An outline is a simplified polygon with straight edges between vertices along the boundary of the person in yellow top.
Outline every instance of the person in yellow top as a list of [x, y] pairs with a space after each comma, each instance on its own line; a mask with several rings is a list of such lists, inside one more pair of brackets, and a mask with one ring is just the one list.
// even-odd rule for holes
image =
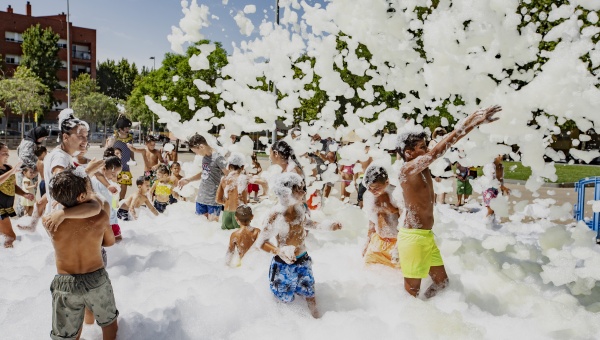
[[170, 172], [167, 166], [161, 163], [156, 170], [156, 177], [157, 179], [154, 183], [150, 191], [154, 196], [154, 206], [158, 212], [163, 213], [168, 205], [177, 202], [177, 200], [173, 198], [172, 193], [173, 192], [174, 184], [171, 179]]
[[21, 165], [21, 161], [14, 167], [8, 166], [9, 153], [9, 149], [4, 143], [0, 143], [0, 236], [5, 236], [4, 245], [5, 248], [12, 248], [16, 236], [13, 230], [10, 218], [16, 216], [15, 210], [13, 209], [15, 194], [22, 196], [30, 200], [34, 200], [34, 196], [31, 194], [24, 191], [18, 186], [16, 184], [16, 174]]

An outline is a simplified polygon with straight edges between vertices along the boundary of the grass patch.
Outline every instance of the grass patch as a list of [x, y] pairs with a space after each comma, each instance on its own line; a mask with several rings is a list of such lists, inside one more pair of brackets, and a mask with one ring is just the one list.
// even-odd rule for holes
[[[561, 183], [576, 182], [584, 178], [589, 177], [600, 176], [600, 166], [568, 165], [570, 164], [555, 164], [556, 172], [558, 178], [556, 182]], [[531, 174], [531, 169], [522, 165], [520, 162], [503, 162], [505, 170], [504, 177], [506, 179], [521, 180], [527, 180]], [[482, 173], [481, 168], [477, 171], [481, 175]]]

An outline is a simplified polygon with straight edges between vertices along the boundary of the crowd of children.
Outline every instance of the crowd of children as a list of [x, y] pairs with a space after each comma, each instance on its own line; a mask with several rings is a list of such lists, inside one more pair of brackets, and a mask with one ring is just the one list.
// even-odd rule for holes
[[[120, 222], [138, 219], [142, 208], [157, 216], [180, 199], [176, 190], [193, 181], [201, 180], [196, 200], [196, 214], [205, 216], [209, 221], [218, 221], [222, 211], [221, 229], [233, 230], [225, 258], [227, 265], [238, 265], [251, 248], [261, 249], [273, 255], [269, 271], [269, 286], [275, 297], [282, 302], [292, 302], [297, 294], [305, 298], [312, 316], [318, 318], [321, 314], [317, 306], [312, 261], [305, 242], [309, 229], [334, 231], [343, 228], [339, 222], [316, 222], [311, 219], [307, 197], [307, 174], [287, 141], [277, 141], [270, 149], [270, 162], [282, 168], [268, 181], [259, 176], [263, 170], [255, 154], [246, 172], [246, 156], [232, 152], [227, 160], [201, 135], [195, 134], [188, 141], [191, 151], [202, 157], [201, 171], [186, 178], [181, 175], [181, 166], [171, 154], [166, 163], [152, 136], [146, 139], [145, 148], [134, 148], [129, 131], [132, 123], [125, 117], [119, 117], [116, 134], [108, 143], [102, 160], [86, 159], [88, 125], [66, 110], [59, 116], [60, 145], [48, 153], [45, 147], [36, 145], [44, 136], [34, 139], [33, 157], [12, 167], [8, 163], [9, 149], [0, 142], [0, 232], [4, 237], [4, 247], [12, 247], [16, 237], [9, 218], [14, 216], [15, 195], [21, 195], [20, 203], [26, 214], [33, 217], [30, 226], [18, 226], [24, 230], [33, 230], [43, 210], [43, 221], [56, 252], [57, 274], [51, 286], [53, 305], [52, 338], [74, 337], [80, 334], [86, 308], [101, 327], [106, 338], [115, 338], [118, 327], [116, 321], [119, 314], [106, 270], [107, 260], [104, 248], [122, 239]], [[398, 158], [403, 160], [399, 175], [399, 191], [392, 185], [385, 166], [374, 164], [371, 156], [341, 171], [347, 186], [360, 180], [359, 191], [361, 206], [368, 218], [367, 238], [362, 253], [365, 263], [385, 265], [403, 271], [405, 291], [414, 296], [419, 295], [421, 280], [429, 275], [433, 282], [424, 295], [429, 298], [448, 285], [448, 276], [433, 234], [435, 197], [430, 165], [470, 131], [482, 124], [493, 122], [499, 106], [472, 113], [450, 133], [441, 132], [433, 144], [427, 145], [428, 134], [422, 129], [413, 128], [400, 133], [397, 140], [396, 151]], [[483, 195], [489, 216], [494, 214], [489, 202], [500, 193], [509, 194], [503, 182], [502, 156], [498, 156], [483, 172], [491, 180]], [[249, 203], [249, 194], [258, 192], [260, 186], [274, 195], [275, 202], [259, 229], [251, 225], [254, 215]], [[145, 173], [134, 181], [138, 189], [126, 197], [125, 190], [134, 183], [130, 166], [135, 153], [142, 153]], [[456, 177], [460, 195], [468, 197], [471, 193], [469, 168], [458, 164]], [[329, 157], [332, 149], [323, 147], [321, 151]], [[17, 184], [16, 173], [22, 173], [22, 182]], [[44, 132], [37, 129], [32, 139]], [[39, 172], [42, 178], [39, 184], [35, 181]], [[77, 228], [84, 222], [89, 228]], [[38, 186], [40, 199], [36, 200]]]

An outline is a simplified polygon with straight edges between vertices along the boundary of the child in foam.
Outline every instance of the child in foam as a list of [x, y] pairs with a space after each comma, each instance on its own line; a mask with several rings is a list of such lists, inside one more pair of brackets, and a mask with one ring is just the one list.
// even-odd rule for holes
[[504, 168], [502, 163], [503, 155], [499, 155], [495, 158], [493, 163], [486, 164], [483, 168], [483, 172], [486, 180], [488, 183], [488, 188], [484, 190], [482, 194], [484, 203], [487, 209], [487, 218], [488, 216], [492, 222], [494, 218], [494, 210], [490, 206], [491, 200], [497, 197], [499, 193], [498, 187], [503, 195], [507, 195], [510, 194], [510, 190], [504, 186]]
[[44, 175], [44, 169], [43, 162], [47, 154], [47, 150], [45, 146], [40, 146], [36, 149], [35, 154], [38, 158], [36, 165], [36, 167], [41, 179], [39, 183], [40, 197], [45, 195], [46, 191], [46, 185]]
[[492, 122], [498, 119], [493, 116], [502, 109], [498, 105], [489, 108], [476, 111], [455, 126], [455, 130], [445, 136], [439, 143], [429, 150], [426, 143], [427, 135], [423, 129], [417, 126], [407, 126], [399, 134], [396, 146], [398, 157], [405, 161], [400, 170], [399, 180], [402, 190], [404, 206], [399, 224], [400, 226], [397, 241], [399, 257], [404, 277], [404, 285], [407, 292], [416, 297], [420, 290], [421, 280], [430, 275], [433, 282], [424, 295], [429, 298], [435, 295], [448, 284], [448, 279], [440, 252], [435, 242], [432, 230], [434, 223], [434, 200], [433, 181], [429, 167], [435, 160], [443, 155], [449, 148], [472, 130], [480, 125]]
[[117, 217], [122, 220], [127, 221], [135, 220], [138, 218], [138, 214], [136, 210], [143, 206], [147, 207], [155, 216], [160, 215], [148, 198], [147, 194], [150, 188], [149, 180], [143, 176], [141, 176], [136, 180], [136, 184], [138, 188], [138, 191], [132, 194], [122, 202], [117, 212]]
[[129, 133], [133, 122], [126, 117], [122, 115], [118, 117], [115, 125], [116, 129], [114, 136], [108, 139], [106, 144], [107, 148], [112, 147], [120, 151], [120, 158], [122, 166], [122, 170], [118, 177], [117, 181], [121, 186], [120, 197], [121, 201], [125, 196], [127, 191], [127, 187], [132, 185], [132, 175], [130, 171], [129, 164], [130, 160], [135, 161], [134, 153], [128, 147], [133, 141], [133, 135]]
[[196, 214], [205, 216], [210, 221], [217, 221], [222, 210], [222, 206], [215, 201], [216, 193], [222, 177], [228, 173], [227, 167], [227, 163], [224, 157], [214, 150], [203, 136], [196, 134], [189, 139], [188, 144], [191, 150], [197, 155], [202, 156], [202, 170], [197, 174], [188, 178], [184, 178], [179, 181], [180, 188], [192, 181], [202, 179], [196, 200]]
[[221, 229], [235, 229], [240, 227], [235, 218], [235, 214], [237, 207], [241, 204], [248, 204], [248, 196], [247, 185], [248, 181], [247, 176], [242, 174], [245, 162], [245, 158], [243, 155], [236, 153], [232, 153], [228, 160], [228, 166], [229, 174], [221, 179], [216, 196], [216, 202], [225, 206], [224, 207]]
[[[103, 339], [115, 339], [118, 328], [117, 319], [119, 313], [116, 307], [113, 290], [101, 252], [101, 247], [114, 245], [115, 241], [114, 234], [109, 224], [109, 219], [106, 210], [101, 210], [100, 213], [86, 218], [70, 218], [61, 222], [55, 232], [49, 232], [55, 252], [57, 274], [51, 284], [52, 302], [52, 330], [50, 335], [52, 339], [79, 338], [81, 333], [85, 310], [90, 309], [90, 314], [102, 328]], [[49, 191], [52, 198], [66, 208], [71, 208], [92, 200], [108, 209], [108, 204], [103, 204], [94, 194], [87, 174], [80, 168], [74, 170], [69, 168], [55, 175], [50, 182]]]
[[172, 183], [170, 172], [168, 168], [165, 164], [160, 164], [156, 171], [156, 180], [153, 184], [150, 190], [151, 194], [154, 195], [154, 201], [153, 205], [159, 213], [163, 213], [166, 209], [166, 207], [170, 204], [176, 203], [178, 201], [172, 196], [174, 185], [173, 181]]
[[[316, 318], [320, 317], [317, 307], [314, 288], [314, 278], [312, 272], [312, 261], [306, 250], [305, 241], [307, 233], [307, 228], [314, 229], [337, 230], [341, 229], [341, 224], [334, 222], [327, 222], [319, 224], [309, 219], [302, 203], [305, 195], [304, 186], [304, 180], [296, 173], [287, 172], [279, 175], [272, 182], [272, 189], [278, 200], [278, 204], [268, 213], [265, 226], [255, 244], [264, 250], [275, 255], [272, 260], [269, 273], [270, 285], [271, 290], [278, 299], [283, 302], [291, 302], [297, 294], [305, 297], [312, 316]], [[272, 245], [269, 241], [274, 236], [278, 246]]]
[[[22, 169], [23, 176], [22, 183], [22, 189], [27, 192], [33, 195], [34, 199], [36, 195], [37, 179], [37, 172], [36, 168], [29, 165], [25, 165]], [[21, 205], [24, 210], [24, 214], [27, 216], [31, 216], [33, 212], [33, 208], [35, 203], [34, 200], [30, 200], [25, 197], [21, 197]]]
[[260, 229], [251, 227], [250, 224], [253, 218], [253, 213], [251, 208], [247, 205], [243, 204], [238, 207], [235, 212], [235, 219], [240, 228], [231, 234], [228, 250], [226, 256], [226, 264], [230, 266], [232, 265], [233, 258], [236, 250], [240, 261], [237, 265], [241, 265], [241, 260], [254, 243], [260, 233]]
[[[121, 230], [118, 223], [117, 212], [113, 204], [118, 193], [114, 194], [110, 192], [108, 188], [96, 178], [94, 177], [91, 179], [92, 183], [92, 187], [96, 193], [106, 201], [110, 206], [110, 213], [109, 218], [112, 229], [116, 239], [118, 241], [122, 240]], [[122, 171], [120, 160], [117, 156], [112, 156], [105, 159], [105, 165], [101, 172], [108, 181], [116, 186], [115, 182], [119, 173]]]
[[141, 153], [143, 158], [144, 164], [145, 176], [151, 178], [151, 185], [154, 181], [155, 177], [155, 172], [160, 164], [164, 164], [164, 160], [160, 150], [156, 149], [156, 143], [157, 139], [149, 134], [145, 140], [145, 148], [136, 148], [131, 144], [127, 145], [130, 150], [134, 152]]
[[400, 214], [399, 204], [395, 200], [392, 194], [395, 187], [389, 184], [388, 174], [384, 167], [377, 165], [372, 165], [366, 170], [363, 182], [368, 189], [364, 196], [364, 202], [363, 209], [369, 219], [369, 225], [367, 242], [363, 251], [363, 256], [366, 264], [380, 264], [395, 268], [399, 268], [398, 253], [396, 245], [396, 240], [398, 232], [398, 221]]
[[5, 236], [4, 245], [5, 248], [12, 248], [16, 236], [13, 230], [10, 218], [16, 216], [16, 214], [13, 208], [15, 197], [15, 195], [20, 195], [30, 200], [34, 200], [34, 196], [30, 193], [26, 192], [16, 185], [16, 174], [21, 164], [21, 161], [14, 167], [8, 166], [9, 153], [9, 149], [4, 143], [0, 143], [0, 236]]

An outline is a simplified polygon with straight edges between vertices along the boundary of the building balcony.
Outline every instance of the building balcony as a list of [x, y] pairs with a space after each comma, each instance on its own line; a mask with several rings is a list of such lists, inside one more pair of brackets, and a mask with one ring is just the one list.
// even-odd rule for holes
[[76, 59], [87, 60], [91, 60], [91, 54], [90, 52], [80, 51], [73, 51], [72, 53], [72, 57]]

